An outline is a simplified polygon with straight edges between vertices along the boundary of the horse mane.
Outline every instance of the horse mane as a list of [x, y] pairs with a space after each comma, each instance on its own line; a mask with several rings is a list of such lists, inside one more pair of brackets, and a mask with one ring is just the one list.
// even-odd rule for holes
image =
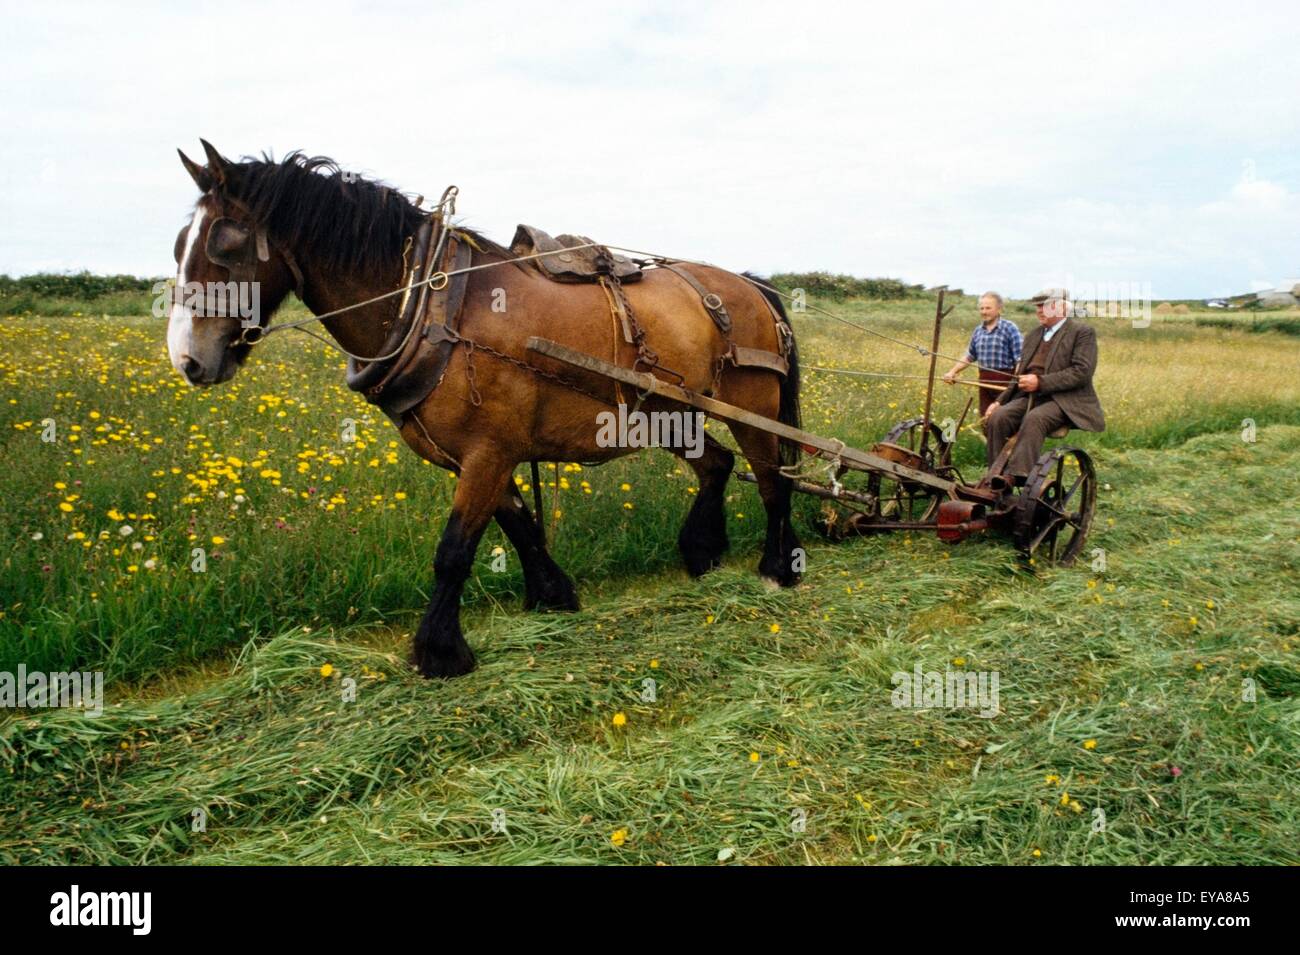
[[[326, 156], [309, 157], [297, 150], [277, 161], [265, 152], [260, 159], [248, 157], [230, 165], [228, 193], [248, 206], [254, 220], [264, 226], [273, 240], [309, 251], [324, 268], [344, 270], [376, 270], [391, 267], [401, 256], [407, 237], [412, 236], [428, 213], [419, 209], [406, 195], [384, 182], [351, 175], [345, 179], [337, 162]], [[510, 251], [478, 233], [456, 225], [457, 231], [469, 234], [482, 250], [509, 258]]]

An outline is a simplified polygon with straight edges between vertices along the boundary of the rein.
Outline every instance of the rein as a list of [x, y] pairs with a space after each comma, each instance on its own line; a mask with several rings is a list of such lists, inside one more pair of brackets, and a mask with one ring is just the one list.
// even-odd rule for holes
[[[444, 289], [452, 277], [499, 266], [515, 264], [586, 249], [600, 247], [643, 257], [638, 263], [662, 267], [675, 263], [712, 267], [710, 263], [668, 256], [606, 243], [589, 242], [445, 271], [437, 271], [418, 281], [413, 278], [420, 271], [421, 263], [413, 263], [402, 285], [392, 291], [320, 314], [290, 322], [244, 328], [236, 343], [254, 345], [264, 340], [273, 332], [296, 329], [310, 335], [344, 355], [357, 361], [378, 362], [393, 358], [405, 348], [418, 323], [413, 321], [402, 342], [387, 354], [372, 356], [356, 355], [335, 342], [303, 327], [348, 313], [400, 295], [404, 304], [411, 293], [425, 286], [436, 292]], [[436, 209], [430, 212], [426, 222], [436, 223], [438, 234], [430, 262], [438, 262], [454, 227], [448, 224], [449, 217], [455, 214], [455, 202], [459, 189], [451, 184], [444, 191]], [[802, 307], [817, 312], [870, 335], [915, 351], [922, 357], [934, 355], [956, 361], [960, 360], [917, 344], [894, 338], [852, 321], [816, 305], [804, 303]], [[296, 291], [301, 300], [303, 284], [302, 274], [290, 251], [277, 245], [275, 249], [284, 259], [297, 281]], [[750, 285], [793, 302], [794, 297], [764, 282], [740, 274]], [[259, 259], [265, 261], [266, 236], [260, 226], [256, 233]], [[236, 199], [235, 204], [247, 210]]]

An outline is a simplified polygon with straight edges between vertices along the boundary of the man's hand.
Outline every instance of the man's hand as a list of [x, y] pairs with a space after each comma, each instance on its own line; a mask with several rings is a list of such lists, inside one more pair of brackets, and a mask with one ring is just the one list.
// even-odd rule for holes
[[957, 373], [955, 370], [950, 370], [942, 376], [942, 380], [946, 383], [951, 385], [956, 381]]
[[1038, 391], [1040, 382], [1038, 376], [1033, 374], [1020, 375], [1018, 381], [1018, 386], [1021, 391], [1032, 393]]

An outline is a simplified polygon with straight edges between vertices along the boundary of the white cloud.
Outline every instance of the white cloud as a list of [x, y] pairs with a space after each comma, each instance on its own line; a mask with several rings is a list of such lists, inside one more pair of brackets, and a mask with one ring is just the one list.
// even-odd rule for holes
[[[428, 195], [455, 181], [468, 222], [506, 239], [518, 220], [745, 269], [820, 268], [1025, 293], [1064, 273], [1150, 280], [1166, 297], [1239, 291], [1254, 275], [1295, 271], [1296, 109], [1300, 72], [1292, 41], [1297, 14], [1285, 4], [1222, 11], [1213, 5], [1048, 7], [1041, 4], [959, 6], [622, 3], [568, 9], [532, 4], [319, 4], [297, 9], [225, 3], [195, 11], [165, 6], [129, 19], [96, 5], [33, 6], [9, 13], [5, 73], [0, 81], [0, 209], [0, 272], [77, 267], [167, 273], [172, 240], [195, 197], [173, 148], [196, 152], [199, 135], [234, 154], [304, 148]], [[1237, 181], [1250, 162], [1254, 181]]]

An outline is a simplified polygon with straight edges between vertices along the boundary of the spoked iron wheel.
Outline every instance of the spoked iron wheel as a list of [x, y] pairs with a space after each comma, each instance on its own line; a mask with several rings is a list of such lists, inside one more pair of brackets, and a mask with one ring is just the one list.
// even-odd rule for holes
[[[912, 521], [932, 521], [946, 496], [932, 488], [900, 481], [884, 475], [874, 473], [869, 476], [868, 486], [879, 502], [878, 516], [883, 520]], [[901, 461], [922, 470], [932, 472], [949, 467], [951, 463], [952, 444], [945, 440], [942, 428], [935, 422], [930, 422], [930, 438], [923, 456], [921, 450], [924, 419], [918, 417], [897, 424], [885, 437], [884, 443], [910, 451], [920, 463]]]
[[1089, 455], [1080, 449], [1064, 447], [1046, 452], [1039, 458], [1020, 495], [1015, 521], [1015, 545], [1027, 556], [1044, 556], [1048, 561], [1070, 566], [1082, 550], [1095, 513], [1096, 499], [1096, 479], [1094, 466]]
[[[942, 492], [876, 472], [867, 474], [865, 492], [872, 498], [873, 504], [851, 508], [831, 502], [825, 504], [817, 530], [834, 542], [855, 534], [869, 533], [879, 529], [888, 530], [891, 522], [930, 522], [935, 519], [939, 506], [946, 497]], [[930, 422], [930, 437], [922, 453], [923, 418], [917, 417], [896, 424], [872, 451], [897, 463], [932, 473], [951, 467], [952, 446], [937, 423]], [[842, 469], [837, 476], [837, 481], [846, 472]]]

